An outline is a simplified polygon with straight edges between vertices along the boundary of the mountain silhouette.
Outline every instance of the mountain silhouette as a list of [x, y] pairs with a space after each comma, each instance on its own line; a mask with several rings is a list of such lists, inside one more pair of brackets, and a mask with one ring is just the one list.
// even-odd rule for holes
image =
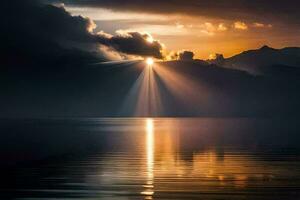
[[[238, 116], [296, 116], [300, 111], [299, 103], [300, 99], [299, 90], [300, 85], [299, 72], [300, 67], [294, 67], [279, 65], [272, 66], [271, 72], [266, 70], [264, 75], [254, 75], [244, 71], [222, 67], [199, 60], [190, 60], [186, 61], [155, 62], [153, 66], [153, 78], [148, 82], [141, 81], [142, 73], [147, 66], [144, 61], [136, 61], [101, 63], [71, 67], [47, 67], [47, 63], [42, 69], [11, 69], [2, 73], [2, 83], [0, 87], [3, 92], [0, 95], [2, 103], [0, 105], [1, 112], [0, 117], [20, 117], [24, 118], [57, 117], [83, 117], [158, 116], [162, 117], [185, 116]], [[150, 85], [156, 82], [158, 95], [161, 101], [161, 109], [158, 113], [151, 110], [147, 113], [135, 114], [135, 108], [138, 104], [139, 96], [143, 98], [155, 98], [154, 94], [147, 94]], [[147, 107], [147, 101], [140, 104], [143, 108]], [[158, 101], [151, 100], [152, 104]], [[298, 74], [294, 72], [298, 69]]]
[[[224, 67], [229, 68], [243, 70], [247, 71], [254, 74], [260, 74], [264, 72], [266, 67], [270, 67], [271, 66], [276, 65], [278, 70], [278, 66], [283, 66], [298, 67], [300, 66], [300, 47], [288, 47], [280, 49], [276, 49], [265, 45], [258, 49], [245, 51], [241, 53], [231, 57], [224, 59], [221, 65]], [[270, 72], [270, 69], [266, 70]]]

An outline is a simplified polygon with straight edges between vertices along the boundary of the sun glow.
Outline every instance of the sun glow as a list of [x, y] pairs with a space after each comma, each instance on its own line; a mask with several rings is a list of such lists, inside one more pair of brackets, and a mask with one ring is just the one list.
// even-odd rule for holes
[[152, 43], [154, 42], [154, 40], [152, 36], [148, 35], [148, 37], [146, 39], [147, 42]]
[[147, 57], [146, 62], [148, 66], [152, 66], [154, 64], [154, 60], [152, 58], [148, 58]]

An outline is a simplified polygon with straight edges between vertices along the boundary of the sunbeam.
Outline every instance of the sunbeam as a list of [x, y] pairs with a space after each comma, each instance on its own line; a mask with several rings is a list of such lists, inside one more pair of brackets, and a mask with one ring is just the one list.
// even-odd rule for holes
[[[154, 63], [153, 59], [148, 58], [143, 62], [139, 63], [138, 67], [143, 67], [143, 70], [138, 78], [130, 90], [122, 109], [128, 110], [125, 113], [141, 117], [147, 117], [162, 116], [166, 110], [172, 106], [183, 106], [185, 110], [192, 112], [206, 112], [206, 108], [201, 105], [207, 105], [211, 97], [208, 86], [202, 81], [200, 79], [194, 80], [192, 74], [184, 73], [184, 69], [177, 67], [179, 66], [165, 65], [162, 62], [158, 63]], [[167, 101], [169, 102], [163, 101], [166, 95], [171, 98], [173, 102]]]
[[135, 65], [141, 61], [138, 60], [126, 60], [122, 61], [111, 61], [95, 63], [90, 64], [89, 66], [94, 67], [102, 67], [106, 70], [116, 69], [117, 68], [129, 66]]
[[190, 77], [186, 75], [186, 76], [182, 74], [172, 67], [166, 66], [162, 64], [156, 64], [156, 66], [154, 69], [155, 73], [163, 83], [167, 90], [172, 96], [174, 98], [182, 103], [190, 109], [194, 110], [199, 109], [201, 110], [201, 104], [209, 99], [209, 93], [203, 82], [201, 83], [195, 81]]
[[147, 61], [143, 64], [144, 68], [140, 75], [130, 90], [123, 105], [122, 109], [122, 113], [129, 113], [135, 116], [142, 116], [146, 117], [151, 116], [157, 116], [162, 113], [162, 105], [161, 101], [159, 88], [155, 74], [153, 70], [155, 64], [152, 59], [151, 63]]

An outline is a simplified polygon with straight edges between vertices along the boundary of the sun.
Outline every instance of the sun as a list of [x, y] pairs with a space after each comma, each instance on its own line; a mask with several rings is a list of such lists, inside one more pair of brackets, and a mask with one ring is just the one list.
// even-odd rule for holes
[[148, 35], [146, 39], [147, 42], [149, 43], [153, 43], [154, 41], [153, 37], [149, 35]]
[[147, 57], [146, 62], [148, 66], [152, 66], [154, 64], [154, 60], [152, 58], [148, 58]]

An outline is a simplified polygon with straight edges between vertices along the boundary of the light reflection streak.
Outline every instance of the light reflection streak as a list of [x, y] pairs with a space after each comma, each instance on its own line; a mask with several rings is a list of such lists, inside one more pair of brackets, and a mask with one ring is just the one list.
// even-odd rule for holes
[[147, 145], [147, 171], [148, 177], [149, 179], [153, 179], [153, 174], [154, 150], [154, 133], [153, 120], [151, 119], [147, 119], [147, 141], [146, 139]]
[[152, 196], [154, 193], [153, 178], [154, 180], [154, 126], [153, 119], [147, 119], [146, 122], [146, 149], [147, 169], [146, 171], [147, 175], [147, 180], [146, 185], [142, 186], [144, 187], [144, 191], [141, 192], [141, 194], [145, 195], [145, 199], [152, 199]]
[[[224, 123], [228, 125], [228, 120], [222, 121], [214, 119], [196, 119], [149, 119], [120, 119], [121, 124], [131, 125], [135, 127], [135, 131], [129, 130], [130, 134], [117, 134], [113, 136], [111, 141], [120, 145], [120, 152], [109, 152], [106, 154], [100, 154], [97, 163], [99, 170], [96, 175], [88, 171], [87, 182], [91, 185], [100, 184], [105, 187], [110, 186], [114, 187], [118, 185], [115, 195], [120, 195], [119, 191], [130, 191], [130, 198], [138, 199], [140, 197], [147, 199], [163, 198], [165, 194], [179, 195], [183, 192], [201, 195], [209, 194], [213, 193], [222, 199], [227, 198], [226, 194], [231, 193], [239, 193], [253, 195], [252, 191], [257, 190], [264, 192], [264, 186], [282, 189], [289, 184], [288, 188], [297, 186], [298, 182], [287, 182], [293, 178], [295, 172], [299, 167], [299, 163], [295, 164], [292, 169], [295, 169], [292, 174], [288, 163], [279, 159], [276, 154], [262, 154], [263, 157], [245, 149], [228, 148], [211, 141], [212, 137], [218, 141], [227, 132], [231, 138], [229, 131], [222, 133]], [[121, 144], [114, 139], [116, 137], [127, 142]], [[232, 125], [242, 121], [232, 121]], [[271, 156], [269, 161], [265, 156]], [[95, 164], [95, 157], [91, 164]], [[232, 130], [230, 125], [227, 130]], [[287, 180], [281, 183], [279, 180]], [[222, 127], [219, 130], [215, 127]]]

